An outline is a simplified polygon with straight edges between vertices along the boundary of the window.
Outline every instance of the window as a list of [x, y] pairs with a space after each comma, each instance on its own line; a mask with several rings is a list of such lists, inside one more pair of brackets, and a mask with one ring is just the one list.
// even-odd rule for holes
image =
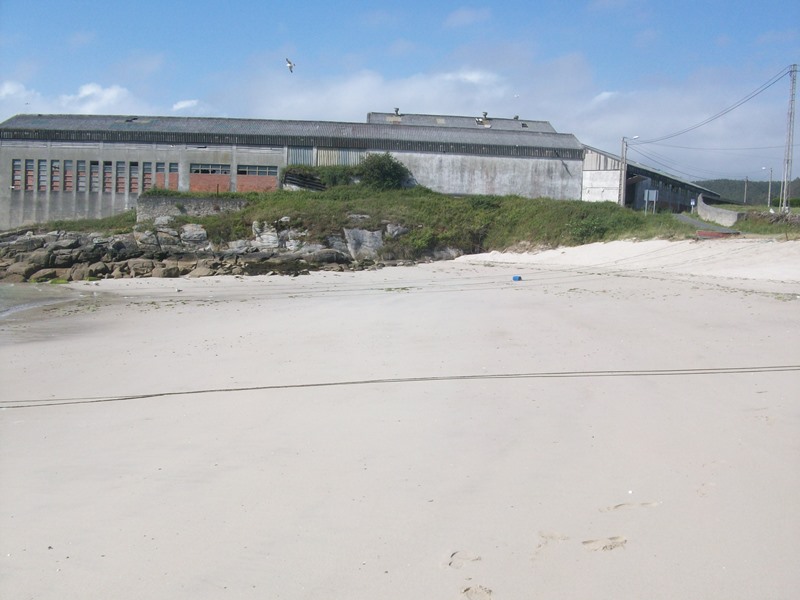
[[47, 191], [48, 176], [47, 167], [47, 160], [38, 160], [38, 166], [37, 187], [38, 191]]
[[90, 161], [90, 192], [98, 192], [100, 189], [99, 161]]
[[130, 193], [138, 193], [139, 185], [139, 162], [129, 162], [129, 171]]
[[143, 162], [142, 181], [142, 187], [143, 191], [149, 190], [153, 187], [152, 168], [152, 162]]
[[16, 191], [22, 190], [22, 163], [21, 159], [12, 159], [12, 188]]
[[169, 173], [178, 173], [178, 163], [169, 163]]
[[73, 160], [64, 160], [64, 173], [63, 190], [69, 192], [73, 191]]
[[115, 191], [118, 193], [125, 193], [125, 163], [122, 161], [116, 161], [116, 174]]
[[230, 165], [228, 164], [191, 163], [190, 166], [190, 174], [223, 174], [230, 175]]
[[61, 191], [61, 181], [60, 160], [51, 160], [51, 171], [50, 175], [51, 185], [51, 191]]
[[111, 161], [103, 161], [103, 192], [108, 193], [113, 192], [113, 166]]
[[33, 191], [34, 187], [34, 160], [30, 159], [25, 159], [25, 180], [24, 189], [27, 191]]
[[165, 173], [165, 163], [161, 162], [157, 162], [156, 165], [156, 173]]
[[87, 182], [86, 173], [86, 160], [78, 160], [76, 168], [77, 186], [77, 192], [86, 192], [86, 186]]
[[271, 176], [277, 176], [278, 172], [278, 166], [265, 166], [243, 165], [239, 165], [237, 168], [237, 175], [244, 175]]

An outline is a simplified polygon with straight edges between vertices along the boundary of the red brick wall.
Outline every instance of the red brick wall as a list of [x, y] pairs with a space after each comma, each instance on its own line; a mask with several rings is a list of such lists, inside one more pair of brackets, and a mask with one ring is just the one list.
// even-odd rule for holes
[[271, 176], [243, 175], [237, 175], [237, 192], [266, 191], [271, 191], [277, 189], [278, 185], [278, 181], [277, 177]]
[[220, 174], [190, 174], [190, 178], [189, 187], [190, 191], [217, 192], [226, 192], [230, 191], [231, 181], [230, 175]]

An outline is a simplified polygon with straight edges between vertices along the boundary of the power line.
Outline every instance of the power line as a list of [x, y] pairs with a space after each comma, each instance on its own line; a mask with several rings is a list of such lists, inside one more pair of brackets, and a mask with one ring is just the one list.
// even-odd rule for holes
[[649, 144], [673, 138], [684, 134], [699, 128], [729, 113], [765, 91], [774, 85], [781, 79], [792, 71], [792, 64], [782, 69], [780, 73], [729, 107], [710, 117], [699, 123], [674, 133], [659, 137], [647, 140], [630, 141], [630, 145], [634, 145]]

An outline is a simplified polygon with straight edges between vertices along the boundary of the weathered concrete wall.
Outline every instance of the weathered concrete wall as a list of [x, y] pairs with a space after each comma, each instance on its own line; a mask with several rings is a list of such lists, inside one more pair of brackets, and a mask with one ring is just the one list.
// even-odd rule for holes
[[[220, 183], [219, 191], [237, 190], [237, 165], [285, 166], [286, 149], [266, 147], [255, 148], [232, 146], [205, 147], [188, 145], [81, 142], [51, 142], [11, 140], [0, 140], [0, 230], [7, 230], [25, 225], [57, 219], [72, 220], [86, 218], [103, 218], [137, 207], [139, 191], [145, 191], [143, 165], [150, 162], [152, 185], [165, 188], [167, 176], [171, 190], [190, 191], [190, 163], [207, 163], [230, 164], [232, 173], [223, 181], [216, 181], [206, 190], [214, 192]], [[12, 190], [13, 159], [22, 160], [47, 161], [48, 183], [40, 192], [37, 180], [32, 190]], [[72, 191], [53, 191], [50, 179], [51, 161], [59, 161], [62, 166], [66, 160], [72, 161], [75, 172], [79, 161], [85, 161], [87, 168], [85, 190], [79, 191], [76, 172]], [[113, 183], [108, 191], [104, 191], [103, 162], [111, 162]], [[98, 163], [98, 189], [91, 190], [89, 167], [92, 162]], [[124, 183], [118, 188], [116, 178], [117, 162], [125, 163]], [[136, 181], [132, 182], [129, 170], [131, 163], [139, 163]], [[276, 187], [276, 178], [264, 176], [264, 187]], [[244, 176], [248, 190], [257, 187], [248, 176]], [[163, 163], [167, 173], [155, 172], [157, 163]], [[177, 165], [178, 173], [168, 173], [170, 163]]]
[[219, 198], [178, 198], [166, 196], [162, 197], [152, 196], [144, 196], [139, 198], [137, 209], [137, 222], [155, 221], [158, 217], [176, 217], [182, 215], [197, 217], [209, 216], [225, 212], [230, 212], [240, 210], [245, 207], [247, 201], [243, 199]]
[[450, 194], [518, 195], [529, 198], [543, 197], [566, 200], [576, 200], [581, 198], [582, 172], [582, 161], [576, 160], [491, 157], [442, 154], [410, 153], [391, 153], [410, 170], [418, 183], [435, 191]]
[[731, 227], [746, 213], [737, 212], [716, 207], [706, 204], [703, 200], [702, 194], [697, 198], [697, 214], [704, 220], [713, 222], [726, 227]]
[[615, 202], [619, 201], [620, 171], [606, 170], [583, 170], [583, 182], [581, 200], [589, 202], [602, 202], [606, 201]]

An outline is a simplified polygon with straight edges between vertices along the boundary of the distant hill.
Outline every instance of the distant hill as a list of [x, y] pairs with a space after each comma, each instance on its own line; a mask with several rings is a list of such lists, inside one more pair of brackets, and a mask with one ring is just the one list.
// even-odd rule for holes
[[[745, 201], [745, 180], [722, 179], [698, 181], [694, 182], [698, 185], [719, 193], [723, 199], [737, 203], [758, 204], [767, 204], [767, 197], [769, 185], [769, 181], [747, 181], [747, 195]], [[775, 205], [779, 203], [780, 198], [781, 184], [780, 180], [772, 180], [772, 204]], [[800, 178], [795, 178], [791, 183], [789, 198], [795, 198], [800, 197]]]

